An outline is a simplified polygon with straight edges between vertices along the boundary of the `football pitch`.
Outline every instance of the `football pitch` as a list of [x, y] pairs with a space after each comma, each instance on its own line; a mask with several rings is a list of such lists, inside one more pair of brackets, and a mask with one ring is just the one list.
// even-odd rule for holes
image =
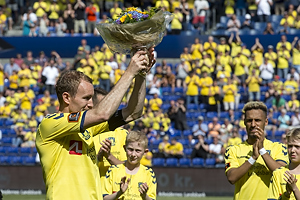
[[[194, 200], [198, 199], [203, 200], [231, 200], [234, 198], [230, 197], [157, 197], [157, 200], [178, 200], [182, 199], [187, 200]], [[45, 200], [45, 195], [3, 195], [3, 200]]]

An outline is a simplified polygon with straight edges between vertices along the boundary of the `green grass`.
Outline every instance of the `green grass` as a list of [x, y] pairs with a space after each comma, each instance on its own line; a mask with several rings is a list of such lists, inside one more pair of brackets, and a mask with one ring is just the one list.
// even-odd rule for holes
[[[231, 200], [234, 198], [230, 197], [158, 197], [157, 200], [178, 200], [182, 199], [187, 200], [194, 200], [198, 199], [203, 200]], [[3, 195], [3, 200], [45, 200], [45, 195]]]

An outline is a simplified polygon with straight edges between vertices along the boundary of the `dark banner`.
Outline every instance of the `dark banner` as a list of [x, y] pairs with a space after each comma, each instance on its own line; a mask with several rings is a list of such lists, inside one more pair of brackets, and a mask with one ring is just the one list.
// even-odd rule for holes
[[[225, 176], [224, 169], [204, 168], [200, 169], [192, 168], [153, 168], [156, 175], [158, 187], [157, 190], [159, 196], [196, 196], [219, 195], [233, 195], [234, 190], [234, 186], [230, 185]], [[5, 193], [22, 193], [23, 190], [39, 190], [45, 192], [45, 185], [43, 181], [42, 170], [40, 166], [0, 166], [0, 188], [2, 191], [9, 190]]]

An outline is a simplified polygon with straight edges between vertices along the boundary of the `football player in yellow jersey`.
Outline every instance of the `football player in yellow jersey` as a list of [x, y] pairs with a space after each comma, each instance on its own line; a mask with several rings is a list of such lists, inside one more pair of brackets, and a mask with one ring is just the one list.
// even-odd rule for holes
[[230, 183], [235, 185], [234, 199], [245, 200], [265, 200], [267, 197], [268, 189], [272, 172], [276, 169], [287, 164], [288, 160], [286, 146], [280, 143], [271, 141], [265, 138], [265, 134], [264, 130], [266, 125], [268, 124], [267, 113], [267, 108], [265, 104], [261, 102], [249, 102], [244, 106], [243, 110], [245, 118], [244, 121], [248, 137], [246, 141], [238, 145], [227, 147], [225, 154], [225, 160], [226, 166], [225, 171], [227, 178]]
[[[155, 62], [153, 54], [154, 48], [149, 48], [150, 56], [148, 61], [146, 57], [147, 51], [138, 51], [132, 58], [126, 71], [111, 92], [107, 94], [99, 104], [93, 107], [92, 98], [94, 94], [94, 88], [92, 84], [92, 80], [84, 74], [77, 71], [68, 71], [62, 74], [58, 80], [56, 86], [57, 96], [60, 102], [59, 112], [45, 117], [40, 124], [37, 131], [36, 142], [36, 146], [40, 157], [46, 188], [46, 199], [90, 199], [97, 200], [102, 199], [101, 192], [100, 177], [98, 168], [93, 136], [102, 132], [115, 129], [121, 122], [129, 119], [136, 115], [138, 116], [142, 113], [143, 103], [137, 103], [141, 98], [144, 102], [146, 86], [144, 74], [138, 73], [142, 70], [149, 70]], [[120, 111], [117, 110], [124, 95], [132, 82], [133, 78], [137, 78], [134, 92], [138, 93], [140, 98], [133, 99], [127, 107]], [[134, 112], [139, 104], [142, 110]]]
[[296, 128], [289, 131], [286, 136], [287, 140], [288, 154], [290, 160], [290, 164], [280, 168], [276, 169], [273, 173], [272, 179], [271, 179], [268, 193], [267, 200], [278, 200], [276, 199], [285, 200], [289, 200], [289, 199], [293, 200], [300, 199], [300, 192], [299, 190], [300, 184], [299, 180], [300, 176], [300, 154], [299, 150], [300, 144], [300, 128]]
[[124, 164], [114, 165], [110, 167], [106, 174], [105, 183], [102, 188], [103, 192], [103, 199], [106, 200], [120, 199], [125, 200], [129, 199], [134, 200], [147, 200], [156, 199], [156, 192], [157, 184], [155, 175], [152, 169], [141, 164], [140, 162], [144, 154], [149, 151], [147, 147], [148, 143], [147, 137], [143, 132], [130, 131], [126, 138], [126, 143], [124, 147], [126, 154], [127, 159]]

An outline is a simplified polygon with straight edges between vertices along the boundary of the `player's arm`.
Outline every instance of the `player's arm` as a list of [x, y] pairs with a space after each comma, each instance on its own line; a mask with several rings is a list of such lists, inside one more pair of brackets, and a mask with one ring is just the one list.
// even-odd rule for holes
[[[142, 70], [146, 69], [147, 67], [145, 62], [147, 61], [146, 55], [146, 51], [138, 51], [132, 58], [128, 67], [123, 75], [117, 83], [109, 93], [105, 96], [101, 102], [92, 109], [87, 111], [83, 125], [83, 128], [86, 129], [90, 127], [98, 124], [108, 120], [116, 111], [119, 106], [121, 101], [129, 87], [134, 77]], [[150, 49], [151, 55], [155, 48]]]
[[110, 140], [106, 138], [102, 143], [99, 143], [102, 145], [98, 153], [98, 159], [99, 161], [103, 161], [103, 155], [111, 165], [116, 165], [124, 163], [124, 161], [121, 161], [116, 158], [113, 154], [112, 155], [110, 151], [111, 149], [111, 142]]
[[258, 126], [256, 127], [257, 131], [256, 135], [257, 137], [257, 146], [259, 150], [259, 154], [261, 155], [269, 170], [273, 171], [278, 168], [287, 164], [284, 160], [280, 160], [276, 161], [268, 154], [264, 147], [263, 143], [265, 138], [265, 134], [263, 130], [259, 127]]

